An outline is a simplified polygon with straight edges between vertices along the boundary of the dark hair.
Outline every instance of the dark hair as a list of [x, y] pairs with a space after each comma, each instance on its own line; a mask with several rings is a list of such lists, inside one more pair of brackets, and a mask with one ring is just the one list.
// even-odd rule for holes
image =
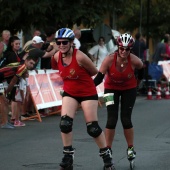
[[105, 43], [105, 38], [102, 36], [100, 36], [98, 40], [98, 43], [102, 38]]
[[51, 35], [56, 33], [56, 29], [54, 27], [50, 26], [46, 28], [45, 29], [45, 33], [47, 37], [51, 36]]
[[31, 60], [35, 61], [36, 63], [38, 60], [38, 58], [34, 56], [28, 55], [30, 56], [27, 56], [26, 60], [30, 61]]
[[166, 44], [169, 40], [169, 37], [165, 35], [164, 37], [164, 41]]
[[136, 33], [135, 38], [138, 40], [140, 38], [141, 34], [140, 33]]
[[11, 44], [12, 43], [16, 40], [20, 40], [17, 36], [13, 36], [9, 38], [9, 43], [8, 41], [7, 49], [5, 50], [9, 51], [13, 51], [12, 48], [13, 48]]

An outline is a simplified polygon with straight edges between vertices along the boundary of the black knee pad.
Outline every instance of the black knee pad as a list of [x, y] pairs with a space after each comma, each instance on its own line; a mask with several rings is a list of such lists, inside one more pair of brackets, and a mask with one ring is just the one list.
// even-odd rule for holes
[[62, 133], [68, 133], [72, 131], [73, 119], [66, 115], [61, 117], [60, 125], [60, 129]]
[[96, 121], [94, 121], [86, 124], [87, 126], [87, 133], [91, 136], [95, 138], [97, 138], [102, 132], [102, 130], [98, 124], [98, 122]]

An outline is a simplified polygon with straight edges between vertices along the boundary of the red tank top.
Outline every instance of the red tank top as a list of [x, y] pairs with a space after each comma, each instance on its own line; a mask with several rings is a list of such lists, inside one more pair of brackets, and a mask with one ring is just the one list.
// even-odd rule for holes
[[119, 72], [116, 68], [117, 54], [115, 52], [113, 62], [106, 76], [105, 82], [104, 83], [104, 87], [107, 89], [121, 90], [125, 90], [129, 89], [134, 88], [137, 86], [137, 81], [134, 74], [134, 71], [131, 66], [130, 54], [128, 57], [128, 64], [126, 68], [123, 72]]
[[94, 84], [93, 80], [87, 70], [82, 67], [79, 65], [78, 64], [76, 58], [76, 54], [77, 50], [75, 49], [74, 49], [71, 63], [68, 65], [67, 66], [63, 66], [62, 57], [61, 53], [59, 53], [58, 67], [60, 75], [62, 78], [64, 83], [63, 88], [64, 91], [73, 96], [79, 97], [90, 96], [97, 94], [96, 88]]

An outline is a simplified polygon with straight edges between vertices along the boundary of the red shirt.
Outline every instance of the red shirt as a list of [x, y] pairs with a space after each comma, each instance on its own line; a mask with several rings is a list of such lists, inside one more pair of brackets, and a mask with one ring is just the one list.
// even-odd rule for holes
[[107, 89], [120, 90], [125, 90], [129, 89], [134, 88], [137, 86], [137, 81], [134, 74], [134, 71], [131, 66], [130, 54], [128, 57], [128, 64], [126, 68], [123, 72], [119, 72], [116, 68], [117, 54], [115, 52], [113, 62], [109, 70], [107, 76], [106, 74], [106, 79], [104, 83], [104, 87]]
[[21, 77], [25, 72], [27, 69], [26, 65], [25, 64], [19, 65], [21, 63], [12, 63], [0, 69], [0, 73], [4, 74], [3, 75], [4, 80], [10, 78], [12, 78], [15, 74], [17, 77]]
[[58, 67], [60, 75], [62, 78], [64, 83], [63, 88], [64, 91], [73, 96], [80, 97], [91, 96], [97, 94], [96, 88], [94, 84], [93, 80], [87, 70], [82, 67], [83, 66], [78, 65], [76, 58], [76, 54], [77, 50], [75, 49], [74, 49], [71, 63], [69, 65], [65, 66], [63, 66], [61, 53], [59, 53]]

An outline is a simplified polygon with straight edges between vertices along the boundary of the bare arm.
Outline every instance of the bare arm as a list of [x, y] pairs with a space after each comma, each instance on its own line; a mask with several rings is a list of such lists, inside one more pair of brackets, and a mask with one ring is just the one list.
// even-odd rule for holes
[[130, 55], [132, 64], [132, 67], [135, 69], [139, 69], [143, 68], [143, 62], [140, 60], [142, 59], [140, 59], [135, 55], [131, 53]]
[[98, 71], [96, 67], [94, 65], [90, 58], [85, 54], [82, 52], [78, 50], [77, 53], [76, 57], [77, 59], [78, 64], [84, 67], [90, 74], [92, 76], [96, 75]]
[[1, 41], [0, 46], [0, 55], [3, 53], [4, 45]]
[[48, 58], [52, 56], [58, 51], [58, 47], [57, 47], [56, 43], [54, 43], [52, 44], [53, 48], [51, 51], [47, 52], [46, 51], [43, 57], [44, 58]]
[[113, 53], [109, 55], [105, 57], [105, 58], [102, 63], [100, 68], [99, 71], [100, 72], [103, 74], [106, 74], [107, 70], [111, 67], [114, 57], [114, 53]]
[[16, 76], [14, 76], [10, 82], [10, 83], [6, 91], [7, 94], [11, 92], [14, 86], [17, 82], [19, 78]]

